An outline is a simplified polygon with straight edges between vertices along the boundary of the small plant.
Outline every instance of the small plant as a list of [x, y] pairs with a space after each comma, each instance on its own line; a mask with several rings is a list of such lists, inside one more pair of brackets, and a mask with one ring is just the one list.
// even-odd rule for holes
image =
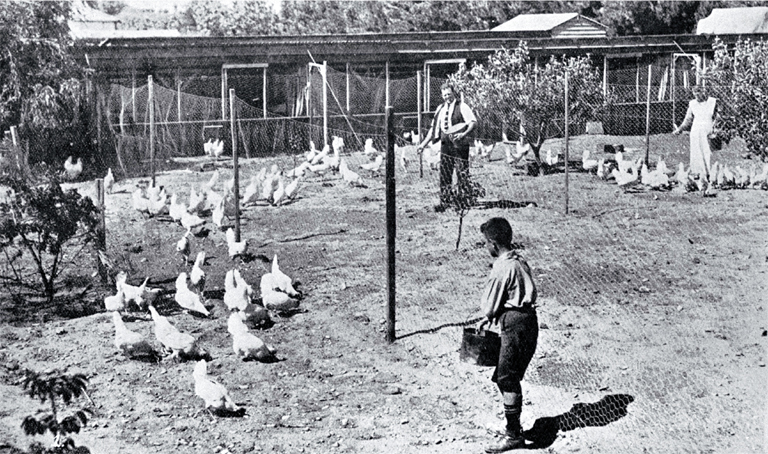
[[54, 444], [51, 448], [40, 451], [48, 454], [71, 452], [81, 452], [85, 449], [75, 447], [74, 441], [66, 435], [79, 432], [87, 423], [88, 419], [92, 414], [91, 410], [84, 408], [72, 414], [61, 419], [56, 400], [61, 400], [64, 405], [69, 405], [75, 397], [87, 396], [87, 378], [82, 374], [67, 375], [56, 372], [48, 372], [40, 373], [27, 370], [23, 382], [23, 386], [28, 396], [34, 399], [38, 398], [42, 402], [50, 401], [51, 407], [51, 413], [45, 414], [39, 418], [29, 415], [23, 421], [21, 426], [27, 436], [41, 435], [50, 431], [54, 436]]
[[63, 191], [56, 177], [49, 175], [49, 182], [44, 186], [31, 187], [21, 180], [4, 178], [0, 183], [12, 188], [13, 192], [6, 200], [0, 203], [0, 253], [13, 273], [12, 277], [2, 276], [7, 280], [11, 280], [20, 285], [26, 285], [23, 267], [18, 261], [25, 253], [31, 257], [35, 269], [43, 284], [43, 292], [50, 302], [55, 296], [55, 283], [63, 268], [62, 260], [65, 247], [71, 240], [80, 239], [85, 245], [94, 239], [98, 222], [98, 211], [90, 198], [80, 196], [75, 190]]
[[457, 240], [456, 245], [456, 250], [459, 249], [463, 225], [463, 219], [472, 207], [477, 206], [477, 199], [485, 196], [485, 189], [479, 183], [472, 181], [468, 175], [465, 176], [465, 185], [456, 185], [451, 190], [447, 201], [448, 205], [452, 207], [459, 217], [459, 223]]

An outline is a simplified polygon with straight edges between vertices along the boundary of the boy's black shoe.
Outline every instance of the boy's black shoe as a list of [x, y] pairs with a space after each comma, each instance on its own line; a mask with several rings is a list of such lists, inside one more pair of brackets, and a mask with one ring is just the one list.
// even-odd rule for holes
[[438, 213], [440, 213], [445, 212], [447, 207], [445, 204], [441, 203], [439, 204], [434, 206], [434, 211]]
[[525, 449], [525, 440], [522, 436], [518, 435], [515, 437], [508, 435], [501, 440], [501, 442], [493, 445], [491, 445], [485, 448], [485, 452], [490, 454], [507, 452], [508, 451], [520, 449]]

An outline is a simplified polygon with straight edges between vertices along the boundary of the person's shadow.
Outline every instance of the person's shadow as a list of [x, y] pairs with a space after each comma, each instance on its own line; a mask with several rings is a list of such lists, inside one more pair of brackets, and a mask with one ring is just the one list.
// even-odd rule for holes
[[566, 432], [577, 428], [605, 426], [622, 418], [627, 415], [627, 406], [634, 401], [634, 397], [626, 394], [614, 394], [605, 396], [596, 403], [576, 403], [568, 412], [552, 417], [543, 417], [536, 420], [532, 428], [523, 432], [524, 439], [534, 442], [525, 447], [531, 449], [541, 449], [551, 446], [557, 437], [559, 431]]

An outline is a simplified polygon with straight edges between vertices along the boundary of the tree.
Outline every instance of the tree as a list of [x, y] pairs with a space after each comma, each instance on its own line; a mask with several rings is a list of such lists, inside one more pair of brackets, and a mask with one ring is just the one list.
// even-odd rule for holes
[[469, 71], [463, 64], [457, 73], [450, 76], [451, 83], [464, 94], [466, 100], [484, 121], [502, 125], [521, 124], [533, 152], [538, 173], [543, 176], [545, 168], [540, 158], [540, 149], [547, 137], [547, 126], [554, 120], [564, 116], [565, 74], [569, 77], [569, 113], [572, 124], [595, 118], [598, 111], [604, 104], [600, 72], [592, 66], [588, 57], [568, 58], [557, 58], [553, 56], [543, 67], [531, 63], [527, 46], [523, 41], [515, 50], [502, 49], [491, 55], [485, 64], [475, 64]]
[[60, 81], [73, 77], [80, 77], [83, 73], [71, 53], [72, 44], [67, 23], [70, 13], [70, 1], [34, 2], [15, 0], [0, 2], [0, 88], [0, 127], [6, 129], [11, 125], [19, 123], [22, 113], [23, 101], [30, 96], [38, 85], [58, 88]]
[[720, 110], [719, 128], [725, 133], [726, 139], [737, 136], [744, 140], [750, 153], [757, 155], [764, 161], [768, 158], [768, 42], [762, 41], [740, 40], [730, 49], [718, 38], [713, 45], [714, 58], [708, 69], [708, 83], [720, 89], [718, 94]]
[[278, 29], [278, 23], [277, 16], [266, 2], [261, 0], [236, 0], [229, 4], [215, 0], [194, 0], [189, 4], [188, 12], [194, 23], [194, 29], [211, 36], [230, 36], [263, 35], [274, 34]]

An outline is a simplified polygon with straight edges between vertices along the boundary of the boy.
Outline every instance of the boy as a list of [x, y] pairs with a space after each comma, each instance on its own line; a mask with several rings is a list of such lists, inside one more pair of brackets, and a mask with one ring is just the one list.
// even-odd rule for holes
[[506, 423], [506, 435], [500, 444], [487, 447], [485, 452], [496, 453], [525, 448], [525, 442], [521, 432], [520, 417], [522, 409], [523, 396], [520, 382], [536, 349], [538, 333], [538, 322], [535, 307], [537, 292], [528, 264], [511, 248], [513, 230], [505, 218], [493, 218], [482, 224], [480, 229], [486, 240], [486, 245], [492, 257], [496, 258], [482, 297], [481, 306], [485, 319], [481, 320], [477, 326], [478, 333], [491, 323], [498, 323], [500, 329], [501, 345], [499, 361], [492, 378], [502, 393]]

